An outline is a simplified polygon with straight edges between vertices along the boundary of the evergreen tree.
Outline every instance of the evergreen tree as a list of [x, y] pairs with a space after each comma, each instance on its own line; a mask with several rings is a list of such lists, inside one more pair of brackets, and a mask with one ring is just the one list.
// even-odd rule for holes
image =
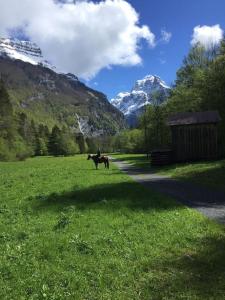
[[13, 110], [12, 105], [10, 101], [9, 95], [5, 87], [4, 81], [0, 80], [0, 136], [8, 140], [14, 139], [13, 138], [13, 137], [15, 130], [15, 124], [13, 116]]
[[91, 153], [97, 153], [98, 148], [99, 148], [98, 146], [99, 144], [96, 138], [87, 138], [86, 141], [88, 149], [88, 152]]
[[39, 137], [38, 137], [36, 141], [36, 148], [35, 155], [40, 156], [44, 156], [48, 155], [48, 148], [46, 142], [43, 138]]
[[87, 145], [84, 137], [83, 134], [79, 134], [77, 137], [77, 142], [79, 146], [80, 152], [82, 154], [87, 152], [88, 148], [88, 147]]
[[7, 91], [4, 83], [2, 79], [0, 79], [0, 114], [1, 118], [7, 116], [12, 116], [13, 114], [13, 110], [12, 105], [10, 101], [9, 95]]
[[64, 127], [61, 131], [58, 127], [59, 126], [54, 126], [52, 130], [52, 132], [49, 139], [49, 153], [55, 156], [62, 155], [71, 155], [75, 154], [79, 152], [79, 148], [75, 140], [75, 138], [68, 128]]
[[38, 128], [36, 132], [36, 149], [35, 154], [38, 155], [42, 156], [44, 155], [48, 155], [48, 150], [49, 136], [50, 136], [48, 127], [42, 124], [39, 124]]
[[26, 140], [27, 140], [28, 142], [29, 138], [28, 134], [30, 125], [28, 121], [27, 116], [25, 113], [20, 113], [18, 116], [18, 131], [21, 136]]
[[52, 130], [52, 133], [50, 134], [49, 141], [49, 153], [54, 156], [63, 155], [62, 151], [61, 142], [61, 132], [58, 126], [56, 125], [55, 125]]
[[26, 144], [23, 138], [18, 131], [18, 121], [13, 114], [13, 110], [9, 95], [3, 81], [0, 79], [0, 160], [7, 160], [24, 159], [32, 154], [29, 148]]

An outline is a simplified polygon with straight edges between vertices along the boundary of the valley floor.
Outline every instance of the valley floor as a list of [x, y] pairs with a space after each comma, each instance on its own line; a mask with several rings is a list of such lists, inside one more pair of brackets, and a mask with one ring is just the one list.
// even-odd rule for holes
[[[120, 172], [115, 165], [111, 165], [110, 170], [103, 169], [95, 170], [92, 162], [86, 160], [86, 156], [79, 155], [69, 158], [57, 158], [47, 157], [30, 159], [25, 162], [0, 163], [0, 287], [0, 299], [120, 299], [144, 299], [148, 300], [165, 299], [224, 299], [225, 289], [225, 236], [224, 227], [209, 220], [197, 212], [178, 203], [172, 199], [152, 191], [136, 183], [126, 175]], [[139, 162], [143, 164], [144, 158]]]

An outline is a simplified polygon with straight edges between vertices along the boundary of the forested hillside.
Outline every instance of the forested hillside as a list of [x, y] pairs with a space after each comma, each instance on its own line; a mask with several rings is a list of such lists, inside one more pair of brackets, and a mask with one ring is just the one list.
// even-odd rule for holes
[[96, 150], [100, 142], [95, 140], [101, 140], [111, 136], [122, 129], [126, 128], [125, 120], [122, 113], [110, 104], [104, 94], [89, 88], [79, 81], [76, 77], [71, 74], [60, 74], [40, 65], [35, 65], [19, 60], [13, 60], [3, 55], [0, 59], [0, 76], [1, 80], [0, 91], [0, 111], [1, 115], [0, 142], [0, 160], [4, 160], [23, 159], [30, 156], [51, 154], [56, 155], [65, 155]]
[[76, 137], [68, 127], [64, 127], [61, 129], [55, 125], [51, 132], [47, 126], [42, 124], [37, 125], [33, 120], [29, 120], [25, 113], [14, 113], [12, 104], [8, 93], [2, 80], [0, 82], [0, 135], [0, 160], [7, 160], [24, 159], [27, 157], [35, 155], [46, 155], [50, 154], [55, 155], [67, 155], [82, 152], [82, 143], [81, 138]]

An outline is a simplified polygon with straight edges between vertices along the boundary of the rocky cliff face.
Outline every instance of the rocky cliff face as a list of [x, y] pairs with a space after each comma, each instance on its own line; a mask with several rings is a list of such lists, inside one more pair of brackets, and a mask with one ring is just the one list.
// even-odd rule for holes
[[22, 41], [15, 39], [8, 39], [0, 38], [0, 55], [2, 56], [6, 56], [12, 59], [13, 60], [19, 60], [35, 65], [41, 65], [49, 68], [55, 71], [56, 71], [56, 69], [51, 63], [44, 59], [43, 55], [41, 50], [36, 44], [29, 41]]
[[120, 93], [116, 96], [116, 98], [111, 100], [111, 103], [122, 112], [125, 116], [128, 122], [132, 126], [136, 126], [138, 116], [142, 113], [145, 106], [149, 104], [160, 104], [164, 102], [169, 95], [170, 87], [167, 86], [164, 81], [162, 81], [158, 76], [148, 75], [146, 77], [140, 80], [137, 80], [134, 86], [130, 92]]
[[43, 58], [41, 51], [37, 45], [31, 42], [6, 39], [0, 39], [0, 75], [4, 78], [14, 106], [14, 110], [20, 112], [24, 112], [32, 119], [39, 123], [43, 123], [51, 127], [56, 124], [61, 126], [65, 125], [68, 126], [78, 133], [82, 133], [87, 136], [96, 136], [108, 134], [113, 134], [126, 127], [123, 114], [118, 109], [111, 105], [104, 94], [89, 88], [79, 81], [77, 77], [73, 74], [63, 74]]

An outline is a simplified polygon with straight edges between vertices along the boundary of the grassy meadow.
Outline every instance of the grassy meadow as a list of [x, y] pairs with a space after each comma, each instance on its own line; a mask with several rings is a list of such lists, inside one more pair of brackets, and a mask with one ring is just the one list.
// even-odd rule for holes
[[208, 220], [197, 212], [175, 202], [174, 200], [153, 192], [134, 182], [111, 164], [110, 170], [105, 170], [102, 165], [99, 170], [95, 170], [93, 162], [86, 160], [86, 156], [79, 155], [75, 157], [61, 158], [46, 157], [29, 159], [23, 162], [0, 163], [0, 300], [45, 299], [105, 300], [128, 299], [164, 300], [189, 299], [224, 299], [225, 291], [225, 234], [224, 227]]

